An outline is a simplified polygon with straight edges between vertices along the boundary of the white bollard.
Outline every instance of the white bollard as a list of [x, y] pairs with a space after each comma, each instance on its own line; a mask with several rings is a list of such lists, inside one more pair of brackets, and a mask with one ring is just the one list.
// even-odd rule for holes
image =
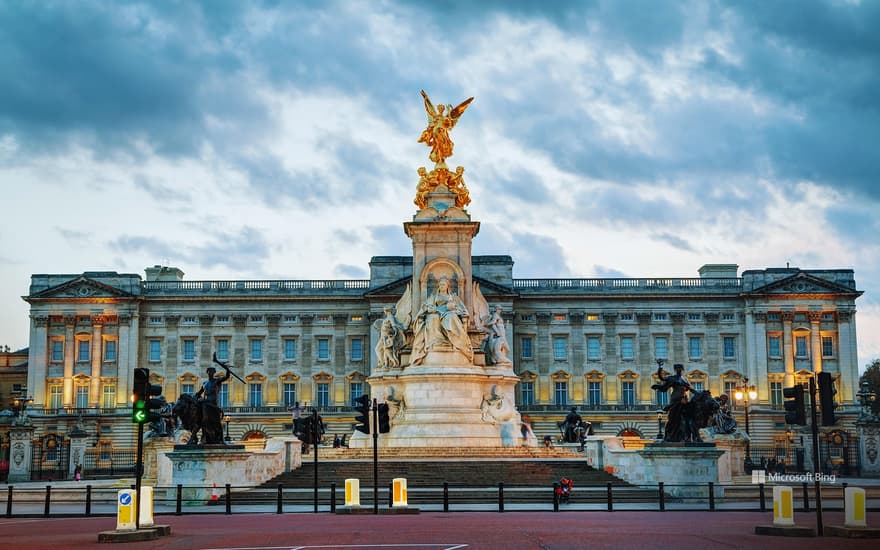
[[866, 527], [866, 494], [864, 488], [851, 487], [847, 487], [844, 492], [845, 500], [845, 527]]
[[350, 507], [360, 507], [360, 497], [359, 478], [349, 478], [345, 480], [345, 506]]
[[151, 526], [154, 524], [153, 513], [153, 487], [147, 486], [142, 486], [141, 489], [140, 515], [139, 520], [139, 527]]
[[393, 478], [393, 492], [392, 507], [407, 507], [407, 482], [406, 478]]
[[136, 507], [136, 492], [130, 489], [118, 490], [117, 507], [117, 525], [116, 530], [121, 531], [136, 530], [135, 505]]
[[793, 491], [791, 487], [785, 486], [773, 486], [773, 524], [781, 526], [794, 526], [793, 509]]

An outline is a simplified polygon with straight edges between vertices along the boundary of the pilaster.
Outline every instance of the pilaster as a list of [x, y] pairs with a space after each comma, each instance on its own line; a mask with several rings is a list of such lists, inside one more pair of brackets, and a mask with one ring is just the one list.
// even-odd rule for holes
[[808, 318], [810, 323], [811, 347], [811, 363], [813, 372], [816, 373], [822, 372], [822, 357], [821, 334], [820, 330], [821, 312], [808, 312]]
[[783, 352], [785, 372], [784, 383], [784, 387], [791, 387], [794, 383], [794, 355], [792, 329], [792, 323], [794, 316], [794, 312], [782, 312], [781, 316], [783, 324]]
[[31, 315], [30, 342], [28, 353], [28, 377], [27, 386], [29, 394], [34, 400], [34, 404], [38, 407], [46, 406], [46, 385], [45, 381], [48, 373], [48, 316], [42, 315]]
[[98, 408], [100, 401], [101, 377], [102, 353], [103, 341], [102, 336], [105, 320], [103, 316], [97, 315], [91, 317], [92, 330], [91, 349], [92, 349], [91, 360], [91, 368], [89, 384], [89, 394], [88, 405], [92, 408]]

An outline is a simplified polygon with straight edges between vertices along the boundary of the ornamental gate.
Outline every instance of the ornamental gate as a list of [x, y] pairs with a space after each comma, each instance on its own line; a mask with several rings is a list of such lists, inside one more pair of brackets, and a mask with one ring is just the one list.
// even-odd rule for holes
[[42, 480], [54, 480], [67, 479], [70, 448], [69, 441], [56, 434], [48, 434], [42, 437], [33, 440], [33, 449], [31, 473], [31, 480], [35, 481]]

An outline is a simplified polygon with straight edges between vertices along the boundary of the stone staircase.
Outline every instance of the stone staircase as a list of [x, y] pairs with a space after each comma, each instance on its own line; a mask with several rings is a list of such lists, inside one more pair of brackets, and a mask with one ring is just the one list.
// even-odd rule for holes
[[[548, 448], [543, 446], [535, 447], [516, 447], [494, 448], [466, 447], [452, 447], [432, 448], [428, 447], [394, 448], [379, 448], [378, 452], [379, 460], [418, 460], [458, 458], [463, 459], [471, 458], [480, 459], [541, 459], [584, 460], [584, 454], [578, 451], [578, 444], [555, 444]], [[328, 446], [319, 446], [318, 453], [319, 461], [332, 460], [373, 460], [373, 450], [371, 446], [366, 448], [349, 448], [345, 447], [335, 448]], [[311, 447], [308, 455], [303, 455], [303, 463], [311, 461], [313, 457]]]

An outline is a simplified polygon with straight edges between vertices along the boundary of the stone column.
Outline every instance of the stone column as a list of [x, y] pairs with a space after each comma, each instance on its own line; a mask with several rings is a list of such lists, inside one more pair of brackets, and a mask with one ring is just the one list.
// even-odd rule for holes
[[[653, 355], [651, 352], [651, 334], [650, 330], [651, 314], [641, 314], [637, 316], [639, 330], [634, 344], [636, 355], [636, 361], [633, 362], [633, 370], [639, 373], [637, 393], [639, 398], [636, 402], [650, 402], [655, 393], [649, 388], [653, 381], [650, 375], [652, 368], [655, 364]], [[648, 365], [647, 369], [638, 368], [638, 367]]]
[[839, 372], [845, 376], [840, 387], [842, 403], [855, 399], [859, 384], [856, 338], [856, 332], [854, 312], [850, 311], [838, 311], [838, 326]]
[[753, 340], [749, 347], [754, 347], [753, 351], [749, 355], [749, 360], [748, 371], [750, 380], [754, 380], [758, 390], [758, 399], [760, 402], [769, 403], [770, 399], [770, 391], [768, 379], [767, 362], [767, 339], [766, 326], [767, 316], [766, 312], [755, 312], [751, 315], [754, 323]]
[[814, 373], [818, 373], [822, 371], [822, 352], [820, 326], [821, 316], [821, 312], [809, 312], [808, 315], [811, 327], [811, 359], [812, 369]]
[[100, 403], [100, 398], [99, 394], [101, 385], [102, 345], [102, 337], [103, 327], [105, 320], [103, 316], [97, 315], [91, 317], [92, 328], [91, 355], [91, 368], [88, 406], [91, 408], [98, 408]]
[[[720, 313], [712, 312], [704, 315], [706, 327], [703, 340], [704, 342], [703, 357], [702, 361], [706, 363], [706, 369], [710, 379], [706, 381], [718, 380], [720, 385], [719, 375], [721, 374], [721, 352], [719, 348], [720, 344], [719, 323]], [[714, 395], [717, 389], [717, 395], [722, 394], [723, 386], [711, 388], [712, 384], [710, 382], [705, 389], [711, 389]]]
[[283, 404], [283, 400], [279, 379], [281, 361], [279, 327], [281, 319], [281, 314], [268, 314], [266, 316], [268, 331], [265, 345], [266, 359], [266, 372], [267, 376], [266, 387], [267, 399], [266, 406], [277, 406]]
[[302, 353], [299, 362], [301, 365], [301, 382], [299, 385], [300, 392], [299, 399], [301, 405], [307, 402], [315, 401], [315, 397], [313, 393], [314, 384], [306, 381], [311, 381], [312, 367], [314, 361], [313, 348], [313, 336], [312, 327], [314, 319], [314, 314], [302, 314], [299, 316], [302, 327], [301, 336], [301, 349]]
[[74, 479], [76, 466], [84, 464], [84, 459], [88, 438], [88, 434], [77, 424], [69, 434], [70, 444], [70, 457], [68, 469], [68, 479]]
[[10, 455], [9, 464], [8, 483], [23, 482], [30, 481], [31, 467], [32, 464], [34, 427], [30, 425], [13, 425], [9, 431], [10, 443]]
[[163, 394], [167, 394], [169, 389], [175, 389], [178, 375], [178, 366], [180, 363], [180, 341], [179, 324], [181, 315], [165, 315], [165, 321], [166, 325], [164, 342], [165, 348], [165, 360], [163, 364]]
[[604, 394], [603, 399], [603, 403], [612, 403], [617, 402], [618, 398], [617, 384], [613, 382], [618, 370], [619, 356], [618, 350], [619, 346], [617, 339], [616, 324], [619, 315], [615, 312], [607, 312], [602, 314], [605, 329], [604, 338], [604, 343], [605, 351], [603, 363], [606, 376], [603, 382]]
[[781, 315], [783, 323], [783, 353], [785, 372], [784, 383], [784, 387], [789, 387], [793, 386], [795, 381], [794, 376], [794, 355], [792, 329], [792, 323], [794, 316], [794, 312], [782, 312]]
[[28, 356], [28, 373], [27, 388], [29, 396], [33, 398], [35, 407], [47, 407], [46, 396], [46, 385], [45, 381], [48, 373], [47, 361], [48, 357], [48, 316], [32, 315], [31, 320], [30, 340]]
[[74, 405], [73, 384], [74, 366], [74, 356], [76, 343], [74, 335], [76, 317], [72, 315], [68, 315], [64, 317], [65, 326], [64, 359], [63, 397], [62, 402], [64, 408], [72, 408]]
[[[583, 328], [585, 316], [583, 312], [578, 311], [569, 314], [570, 325], [569, 338], [572, 354], [570, 373], [572, 376], [570, 387], [570, 393], [573, 403], [582, 403], [585, 401], [583, 380], [585, 356], [585, 338]], [[576, 383], [577, 379], [581, 383]]]
[[[233, 351], [232, 355], [233, 365], [246, 365], [248, 353], [248, 340], [246, 332], [246, 326], [248, 315], [244, 314], [236, 314], [232, 316], [234, 328], [234, 332], [232, 341]], [[228, 390], [229, 394], [228, 398], [228, 402], [231, 406], [238, 407], [243, 406], [246, 398], [247, 388], [239, 384], [231, 384]]]
[[871, 419], [861, 419], [856, 422], [856, 430], [859, 436], [861, 444], [860, 449], [861, 477], [880, 477], [880, 419], [873, 418]]
[[553, 362], [553, 343], [549, 328], [550, 318], [550, 313], [538, 312], [536, 315], [537, 332], [533, 349], [533, 354], [538, 372], [538, 395], [536, 395], [536, 403], [541, 404], [552, 403], [552, 382], [549, 376]]

